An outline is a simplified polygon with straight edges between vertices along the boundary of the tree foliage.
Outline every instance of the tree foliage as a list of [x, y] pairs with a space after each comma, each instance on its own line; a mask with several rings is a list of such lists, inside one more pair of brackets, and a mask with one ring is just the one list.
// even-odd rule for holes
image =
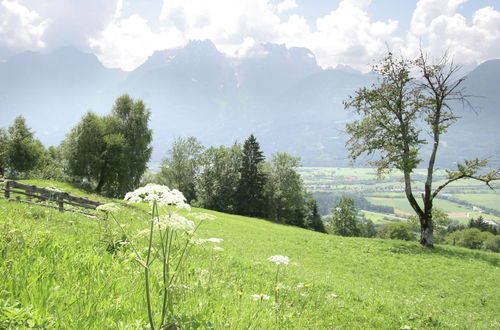
[[133, 190], [139, 183], [142, 175], [146, 169], [152, 150], [151, 146], [152, 132], [148, 127], [150, 112], [141, 100], [135, 101], [125, 94], [117, 99], [109, 116], [99, 116], [91, 112], [87, 113], [77, 125], [71, 131], [63, 142], [62, 146], [69, 173], [74, 177], [84, 179], [95, 185], [95, 191], [99, 193], [103, 191], [112, 196], [120, 196], [129, 191]]
[[[420, 223], [420, 244], [431, 248], [434, 244], [432, 211], [434, 198], [450, 183], [460, 179], [469, 178], [480, 180], [488, 184], [493, 180], [500, 180], [499, 171], [493, 171], [482, 175], [478, 174], [487, 162], [477, 159], [459, 164], [457, 170], [448, 172], [448, 180], [433, 190], [433, 181], [434, 169], [441, 136], [458, 119], [451, 106], [451, 101], [467, 102], [467, 97], [461, 89], [465, 77], [457, 77], [459, 68], [445, 56], [437, 61], [430, 63], [426, 55], [422, 54], [414, 61], [395, 57], [390, 51], [388, 55], [381, 63], [374, 66], [373, 70], [381, 77], [381, 81], [370, 88], [361, 88], [344, 103], [346, 109], [352, 109], [361, 118], [345, 126], [349, 137], [347, 145], [352, 160], [356, 160], [360, 155], [367, 154], [377, 158], [371, 162], [380, 174], [392, 169], [402, 170], [404, 177], [406, 197], [417, 215]], [[419, 204], [415, 197], [412, 185], [412, 173], [422, 161], [421, 147], [428, 142], [425, 136], [429, 136], [431, 152], [427, 162], [427, 174], [422, 198], [423, 205]], [[424, 127], [426, 135], [419, 128]]]
[[305, 191], [301, 176], [296, 172], [296, 168], [300, 165], [300, 158], [292, 156], [286, 153], [278, 153], [272, 156], [270, 163], [268, 177], [268, 190], [270, 198], [273, 219], [279, 222], [283, 222], [297, 226], [304, 227], [305, 225], [306, 201], [305, 198]]
[[357, 217], [358, 212], [354, 205], [354, 201], [350, 198], [342, 198], [337, 206], [334, 208], [332, 216], [331, 229], [334, 234], [342, 236], [356, 237], [361, 236], [362, 230], [359, 219]]
[[202, 207], [218, 211], [229, 213], [236, 213], [237, 209], [236, 198], [237, 187], [239, 186], [241, 161], [243, 152], [240, 144], [235, 143], [232, 147], [221, 146], [217, 148], [213, 147], [207, 149], [201, 156], [200, 162], [201, 172], [197, 181], [197, 195], [198, 202]]
[[319, 232], [326, 233], [326, 231], [324, 223], [319, 212], [318, 205], [316, 200], [310, 197], [307, 201], [307, 210], [306, 227], [315, 231]]
[[12, 126], [8, 128], [7, 148], [6, 149], [7, 156], [6, 158], [9, 169], [13, 172], [27, 172], [35, 168], [44, 150], [44, 147], [40, 141], [34, 138], [34, 135], [30, 128], [27, 127], [25, 118], [19, 115], [15, 120]]
[[0, 128], [0, 177], [4, 177], [5, 175], [5, 171], [8, 165], [8, 137], [6, 129]]
[[264, 156], [254, 135], [252, 133], [244, 143], [242, 160], [240, 170], [240, 179], [237, 190], [237, 203], [238, 213], [243, 215], [259, 217], [266, 217], [268, 212], [265, 189], [267, 177], [263, 169], [264, 161]]
[[185, 138], [179, 137], [176, 138], [168, 152], [168, 157], [163, 160], [161, 166], [161, 171], [159, 175], [159, 182], [172, 188], [177, 189], [183, 193], [189, 203], [190, 203], [197, 198], [196, 191], [196, 183], [199, 173], [199, 168], [202, 152], [204, 148], [198, 139], [191, 137]]

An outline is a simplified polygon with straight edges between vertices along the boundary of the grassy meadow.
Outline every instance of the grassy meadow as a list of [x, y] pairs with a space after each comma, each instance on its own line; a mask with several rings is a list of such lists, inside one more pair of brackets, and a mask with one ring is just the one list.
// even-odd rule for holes
[[[177, 323], [184, 329], [364, 329], [371, 328], [394, 329], [449, 328], [474, 329], [500, 328], [500, 286], [500, 255], [448, 246], [437, 246], [434, 250], [423, 249], [415, 242], [388, 240], [336, 237], [262, 220], [194, 209], [191, 212], [205, 212], [217, 216], [217, 220], [205, 222], [196, 235], [202, 238], [214, 237], [224, 239], [219, 245], [223, 251], [213, 249], [213, 245], [206, 244], [194, 247], [173, 288]], [[121, 329], [148, 329], [144, 290], [143, 268], [135, 261], [129, 244], [110, 250], [110, 241], [120, 238], [122, 234], [112, 221], [30, 205], [0, 199], [0, 328]], [[146, 248], [146, 240], [137, 234], [148, 227], [147, 207], [132, 207], [124, 205], [116, 214], [130, 241], [140, 252]], [[54, 182], [37, 181], [36, 184], [66, 189], [76, 195], [92, 197], [76, 188]], [[287, 255], [291, 263], [278, 266], [268, 261], [268, 256]], [[158, 275], [152, 282], [154, 303], [159, 303], [161, 283]]]

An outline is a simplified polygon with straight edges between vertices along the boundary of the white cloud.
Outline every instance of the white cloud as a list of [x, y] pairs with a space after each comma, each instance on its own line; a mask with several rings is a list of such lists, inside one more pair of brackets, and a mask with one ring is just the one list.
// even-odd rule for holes
[[94, 52], [106, 66], [132, 70], [144, 61], [156, 50], [182, 46], [190, 40], [211, 40], [219, 50], [230, 56], [241, 57], [261, 54], [261, 44], [268, 42], [284, 44], [288, 47], [306, 47], [313, 51], [319, 64], [324, 67], [342, 65], [348, 65], [366, 71], [371, 63], [385, 56], [387, 46], [395, 49], [402, 48], [406, 55], [415, 55], [421, 45], [432, 54], [440, 54], [447, 50], [454, 56], [457, 62], [477, 63], [500, 55], [500, 12], [492, 7], [487, 7], [477, 10], [472, 17], [465, 17], [459, 13], [460, 7], [468, 0], [418, 0], [413, 14], [409, 30], [396, 34], [399, 22], [395, 20], [376, 20], [370, 14], [371, 0], [341, 0], [335, 9], [313, 22], [300, 15], [300, 9], [295, 0], [156, 0], [162, 5], [158, 19], [131, 13], [133, 2], [122, 0], [88, 0], [84, 1], [64, 0], [0, 0], [0, 50], [52, 49], [69, 44]]
[[89, 38], [89, 45], [104, 65], [108, 67], [119, 67], [125, 70], [132, 70], [140, 65], [156, 50], [175, 47], [182, 45], [183, 41], [180, 35], [175, 35], [175, 31], [160, 33], [154, 33], [149, 26], [148, 21], [137, 14], [134, 14], [128, 18], [115, 21], [107, 26], [105, 30], [96, 38]]
[[43, 35], [47, 27], [48, 22], [40, 17], [38, 13], [15, 1], [3, 0], [0, 4], [0, 45], [15, 51], [24, 50], [36, 50], [44, 47]]
[[42, 18], [46, 19], [49, 23], [43, 34], [44, 40], [49, 50], [68, 45], [74, 45], [84, 50], [89, 50], [88, 39], [97, 35], [105, 29], [109, 23], [113, 20], [115, 15], [121, 12], [120, 4], [121, 0], [87, 0], [83, 1], [67, 0], [20, 0], [29, 8], [36, 11]]
[[476, 11], [473, 15], [471, 23], [458, 12], [459, 8], [466, 0], [439, 1], [427, 0], [420, 0], [413, 14], [405, 51], [409, 55], [417, 55], [420, 45], [427, 53], [439, 55], [448, 52], [456, 62], [464, 64], [476, 64], [490, 58], [498, 57], [500, 53], [500, 12], [491, 7], [485, 7]]
[[279, 36], [278, 40], [289, 46], [300, 46], [309, 48], [315, 53], [318, 63], [324, 67], [342, 65], [349, 65], [364, 71], [369, 70], [369, 65], [373, 60], [381, 57], [387, 50], [386, 44], [394, 45], [399, 44], [400, 40], [392, 35], [398, 27], [398, 21], [390, 20], [386, 22], [372, 20], [368, 11], [370, 0], [344, 0], [339, 3], [338, 8], [316, 21], [316, 29], [313, 33], [310, 27], [304, 18], [296, 15], [291, 15], [287, 22], [281, 24], [277, 29]]
[[[164, 0], [160, 18], [165, 27], [178, 30], [186, 41], [197, 39], [210, 39], [215, 43], [218, 49], [233, 57], [240, 53], [248, 44], [249, 37], [260, 43], [274, 40], [274, 31], [280, 20], [276, 13], [273, 5], [267, 0], [216, 0], [208, 2], [203, 0]], [[241, 51], [236, 52], [240, 47]]]
[[276, 5], [276, 9], [278, 13], [279, 13], [291, 10], [297, 8], [298, 6], [295, 0], [285, 0], [280, 3]]

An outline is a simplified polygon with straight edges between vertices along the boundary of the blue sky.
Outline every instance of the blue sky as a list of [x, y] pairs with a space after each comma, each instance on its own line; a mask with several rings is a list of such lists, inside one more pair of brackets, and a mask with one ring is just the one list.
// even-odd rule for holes
[[0, 59], [27, 50], [46, 52], [70, 44], [95, 54], [105, 66], [133, 70], [157, 50], [180, 47], [194, 39], [210, 39], [221, 52], [231, 57], [260, 56], [262, 52], [261, 44], [268, 42], [284, 44], [288, 47], [306, 47], [313, 52], [319, 65], [326, 68], [345, 64], [366, 72], [369, 64], [383, 56], [387, 45], [409, 56], [415, 55], [420, 45], [427, 51], [438, 56], [445, 51], [451, 53], [457, 62], [467, 65], [475, 65], [489, 59], [500, 58], [500, 1], [496, 0], [254, 0], [91, 0], [82, 1], [61, 0], [0, 0]]

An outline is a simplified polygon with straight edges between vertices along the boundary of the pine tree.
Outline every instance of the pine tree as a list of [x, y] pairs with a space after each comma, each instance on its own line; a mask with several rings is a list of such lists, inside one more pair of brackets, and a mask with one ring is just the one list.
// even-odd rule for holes
[[263, 217], [267, 216], [267, 212], [265, 192], [265, 186], [267, 178], [262, 169], [262, 166], [264, 162], [264, 157], [259, 144], [252, 133], [249, 138], [245, 141], [243, 149], [243, 156], [240, 171], [240, 179], [237, 192], [237, 197], [238, 213], [243, 215], [259, 217]]
[[321, 216], [319, 213], [317, 202], [316, 200], [312, 198], [308, 200], [307, 204], [309, 213], [308, 216], [308, 227], [313, 230], [319, 232], [325, 233], [326, 232], [323, 221], [322, 222]]

